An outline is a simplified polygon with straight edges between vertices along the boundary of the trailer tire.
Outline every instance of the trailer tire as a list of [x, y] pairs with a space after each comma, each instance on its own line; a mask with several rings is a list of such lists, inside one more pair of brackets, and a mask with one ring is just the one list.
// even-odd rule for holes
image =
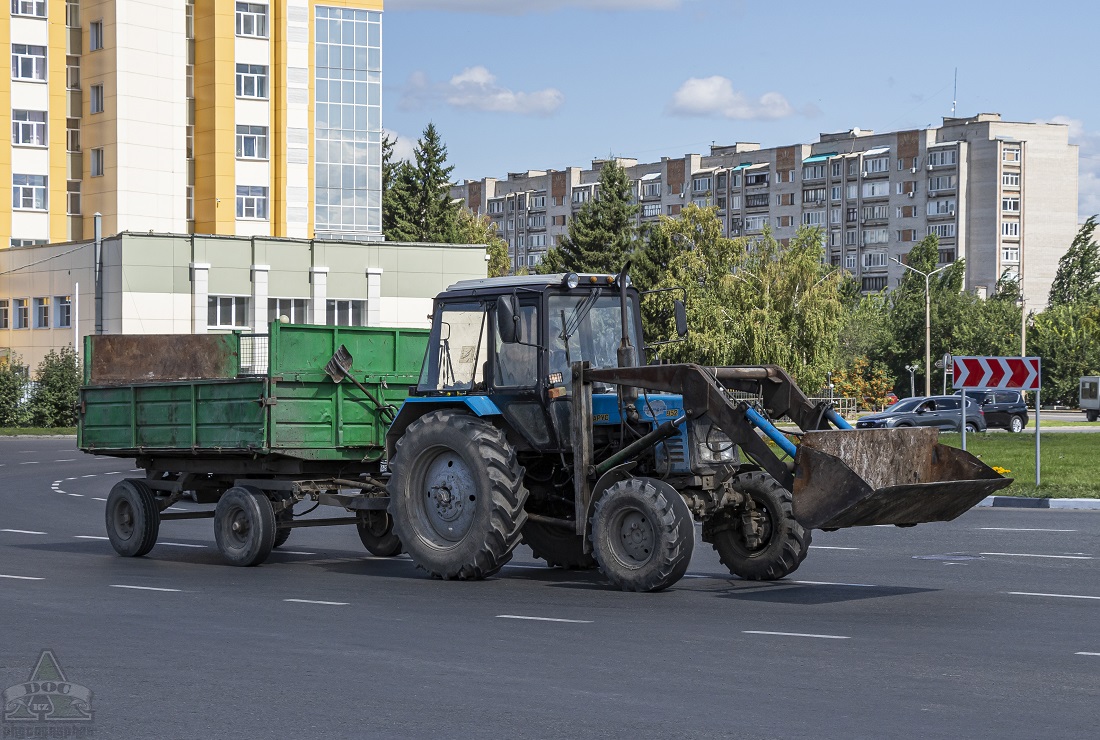
[[480, 580], [495, 574], [510, 560], [527, 517], [523, 507], [529, 493], [523, 483], [524, 471], [503, 431], [486, 420], [452, 408], [427, 413], [411, 424], [397, 442], [387, 487], [390, 497], [389, 509], [395, 534], [418, 567], [441, 579]]
[[277, 549], [287, 541], [292, 531], [292, 527], [284, 526], [293, 520], [293, 508], [291, 506], [284, 509], [275, 515], [276, 521], [276, 529], [272, 547], [273, 549]]
[[583, 537], [563, 528], [556, 527], [529, 520], [522, 529], [521, 538], [522, 543], [530, 547], [535, 558], [545, 560], [550, 567], [559, 567], [564, 569], [585, 570], [595, 568], [598, 564], [592, 554], [584, 552]]
[[263, 563], [271, 553], [276, 533], [276, 519], [270, 500], [258, 489], [248, 486], [234, 486], [225, 492], [219, 500], [215, 510], [214, 527], [217, 546], [224, 559], [231, 565], [249, 567]]
[[690, 510], [680, 494], [668, 483], [650, 478], [628, 478], [615, 483], [601, 493], [595, 502], [590, 522], [593, 553], [602, 573], [617, 587], [625, 591], [654, 592], [668, 588], [682, 578], [688, 568], [694, 548], [694, 527]]
[[393, 519], [386, 511], [359, 511], [356, 527], [360, 539], [365, 548], [373, 555], [379, 557], [395, 557], [403, 552], [402, 542], [393, 532]]
[[741, 535], [740, 510], [730, 507], [720, 510], [703, 523], [703, 540], [711, 543], [723, 564], [735, 575], [748, 580], [777, 580], [795, 571], [807, 555], [811, 540], [811, 531], [802, 527], [793, 516], [793, 495], [767, 473], [760, 471], [739, 474], [733, 480], [733, 488], [751, 497], [756, 508], [765, 518], [765, 541], [757, 548], [749, 548]]
[[1100, 417], [1100, 411], [1094, 410], [1090, 410], [1086, 412], [1086, 420], [1089, 422], [1096, 422]]
[[108, 539], [117, 553], [126, 557], [140, 557], [146, 555], [154, 547], [159, 534], [160, 514], [153, 491], [141, 479], [125, 479], [114, 485], [107, 499], [105, 517]]

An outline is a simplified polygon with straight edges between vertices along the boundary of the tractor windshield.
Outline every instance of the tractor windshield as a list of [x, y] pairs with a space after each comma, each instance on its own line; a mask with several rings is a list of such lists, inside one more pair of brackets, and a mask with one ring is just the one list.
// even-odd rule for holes
[[[617, 366], [617, 350], [622, 334], [619, 295], [612, 293], [601, 295], [592, 302], [589, 293], [576, 293], [568, 295], [550, 295], [549, 300], [549, 325], [550, 373], [559, 372], [568, 377], [569, 363], [584, 360], [590, 361], [592, 368], [608, 368]], [[639, 340], [636, 330], [636, 303], [632, 299], [628, 305], [629, 317], [629, 336], [633, 345], [639, 348]], [[570, 330], [567, 348], [563, 335], [563, 326]]]

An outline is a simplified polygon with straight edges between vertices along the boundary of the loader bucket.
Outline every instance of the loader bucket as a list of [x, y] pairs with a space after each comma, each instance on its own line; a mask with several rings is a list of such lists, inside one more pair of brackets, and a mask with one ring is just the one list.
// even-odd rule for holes
[[1003, 477], [968, 452], [938, 443], [938, 430], [933, 428], [905, 428], [807, 432], [803, 435], [795, 461], [793, 508], [795, 517], [803, 527], [825, 529], [888, 524], [907, 525], [936, 521], [950, 521], [971, 508], [987, 496], [1011, 484], [1012, 479]]

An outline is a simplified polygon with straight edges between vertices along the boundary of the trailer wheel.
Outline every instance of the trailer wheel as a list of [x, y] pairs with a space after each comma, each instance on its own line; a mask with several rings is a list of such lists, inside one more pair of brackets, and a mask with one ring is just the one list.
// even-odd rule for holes
[[1094, 410], [1087, 410], [1086, 413], [1086, 420], [1089, 422], [1096, 422], [1100, 417], [1100, 411]]
[[626, 591], [649, 592], [660, 591], [676, 583], [688, 569], [694, 546], [694, 527], [690, 511], [683, 499], [672, 486], [662, 481], [648, 478], [629, 478], [615, 483], [597, 497], [590, 522], [593, 553], [602, 573], [616, 586]]
[[390, 495], [389, 510], [396, 536], [417, 565], [434, 577], [463, 580], [488, 578], [511, 559], [526, 517], [523, 507], [529, 491], [523, 485], [524, 471], [503, 431], [488, 421], [460, 411], [446, 409], [428, 413], [411, 424], [397, 442], [395, 454], [390, 464], [392, 474], [387, 487]]
[[276, 519], [270, 501], [260, 490], [251, 487], [235, 486], [224, 493], [219, 500], [215, 510], [214, 523], [215, 537], [220, 553], [229, 564], [239, 566], [255, 566], [265, 561], [272, 550], [276, 532]]
[[393, 519], [386, 511], [359, 511], [356, 527], [361, 541], [365, 548], [373, 555], [379, 557], [393, 557], [401, 554], [403, 550], [401, 541], [393, 532]]
[[732, 480], [734, 489], [750, 496], [755, 506], [755, 516], [762, 528], [761, 541], [755, 546], [750, 546], [743, 533], [740, 508], [726, 507], [703, 523], [703, 540], [712, 543], [722, 562], [732, 574], [748, 580], [774, 580], [782, 578], [796, 570], [807, 555], [811, 539], [811, 532], [800, 525], [793, 516], [793, 495], [766, 472], [741, 473]]
[[584, 553], [582, 536], [568, 530], [529, 520], [522, 529], [521, 541], [530, 547], [535, 558], [545, 560], [550, 567], [583, 570], [597, 567], [597, 563], [592, 553]]
[[276, 514], [276, 529], [272, 547], [274, 549], [278, 548], [287, 541], [292, 531], [292, 528], [284, 525], [289, 523], [293, 519], [292, 508], [288, 508]]
[[160, 520], [159, 511], [153, 491], [140, 479], [125, 479], [114, 485], [107, 499], [105, 519], [108, 538], [112, 546], [118, 554], [128, 557], [138, 557], [146, 555], [154, 546], [158, 537]]

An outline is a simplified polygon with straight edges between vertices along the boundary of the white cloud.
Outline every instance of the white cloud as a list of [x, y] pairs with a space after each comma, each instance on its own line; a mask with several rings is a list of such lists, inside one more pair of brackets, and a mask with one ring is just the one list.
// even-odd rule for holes
[[513, 113], [523, 115], [546, 116], [553, 114], [564, 103], [565, 95], [554, 87], [532, 92], [517, 92], [498, 85], [496, 77], [484, 66], [475, 66], [463, 70], [445, 83], [432, 83], [423, 73], [417, 72], [412, 75], [401, 99], [401, 107], [408, 109], [438, 101], [442, 101], [456, 108], [492, 112]]
[[395, 163], [402, 160], [413, 162], [415, 158], [414, 154], [417, 140], [416, 137], [407, 137], [394, 130], [386, 129], [384, 134], [395, 141], [392, 158]]
[[1079, 145], [1079, 172], [1078, 187], [1079, 191], [1078, 218], [1082, 222], [1091, 215], [1100, 214], [1100, 131], [1089, 131], [1082, 120], [1060, 115], [1051, 118], [1034, 120], [1033, 123], [1045, 123], [1062, 124], [1068, 126], [1070, 143]]
[[777, 92], [768, 92], [754, 100], [734, 89], [732, 81], [719, 75], [705, 78], [691, 78], [684, 82], [674, 94], [667, 110], [674, 115], [687, 116], [717, 116], [733, 119], [774, 119], [788, 117], [796, 113], [794, 108], [783, 95]]
[[547, 13], [569, 8], [577, 8], [592, 11], [623, 11], [676, 10], [691, 0], [394, 0], [386, 9], [387, 13], [419, 10], [508, 15], [517, 15], [535, 13]]

